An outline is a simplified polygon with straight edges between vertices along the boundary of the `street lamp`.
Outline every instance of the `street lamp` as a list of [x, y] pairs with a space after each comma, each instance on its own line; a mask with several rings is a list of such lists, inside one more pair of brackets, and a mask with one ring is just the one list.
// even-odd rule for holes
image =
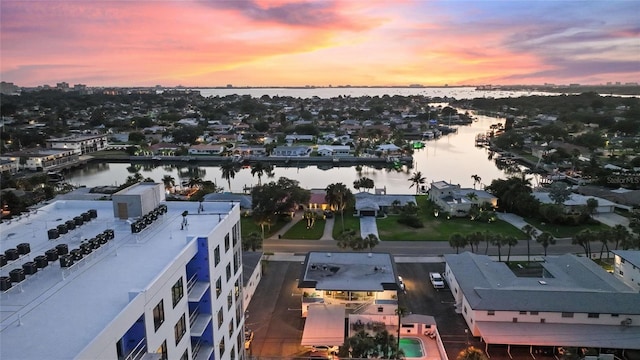
[[470, 344], [469, 339], [469, 331], [470, 330], [466, 329], [465, 328], [466, 340], [467, 345], [469, 345]]

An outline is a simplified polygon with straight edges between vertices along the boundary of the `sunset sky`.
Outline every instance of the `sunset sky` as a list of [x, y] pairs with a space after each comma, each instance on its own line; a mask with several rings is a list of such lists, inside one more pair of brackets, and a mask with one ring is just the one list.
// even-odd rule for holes
[[582, 83], [640, 82], [640, 1], [528, 0], [329, 0], [307, 1], [279, 0], [146, 0], [68, 0], [64, 1], [2, 0], [0, 4], [0, 79], [21, 86], [35, 86], [60, 82], [93, 86], [226, 86], [256, 86], [422, 85]]

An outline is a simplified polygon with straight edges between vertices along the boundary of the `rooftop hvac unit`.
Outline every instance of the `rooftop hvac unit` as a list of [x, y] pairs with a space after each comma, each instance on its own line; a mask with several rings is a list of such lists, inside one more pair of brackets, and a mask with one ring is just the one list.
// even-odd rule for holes
[[22, 267], [24, 271], [25, 275], [31, 275], [35, 274], [38, 270], [36, 263], [32, 261], [31, 261], [23, 264]]
[[108, 242], [107, 235], [106, 235], [103, 233], [96, 235], [96, 241], [97, 239], [98, 243], [100, 246], [106, 244]]
[[68, 233], [68, 229], [66, 225], [67, 224], [61, 224], [57, 226], [57, 231], [58, 229], [59, 234], [64, 234]]
[[48, 266], [48, 260], [47, 256], [43, 255], [39, 255], [34, 258], [34, 261], [37, 267], [40, 268], [44, 268]]
[[95, 209], [91, 209], [86, 212], [89, 214], [89, 215], [91, 219], [93, 219], [97, 218], [97, 210]]
[[7, 260], [6, 255], [2, 254], [0, 254], [0, 267], [2, 267], [6, 265], [8, 261]]
[[50, 249], [44, 252], [47, 260], [50, 261], [54, 261], [58, 260], [59, 256], [58, 251], [55, 249]]
[[80, 249], [82, 254], [86, 255], [90, 254], [93, 250], [90, 243], [88, 242], [82, 242], [80, 245]]
[[84, 221], [85, 222], [89, 222], [91, 219], [91, 217], [88, 212], [84, 212], [86, 213], [82, 213], [81, 215]]
[[72, 256], [68, 254], [60, 257], [60, 266], [63, 268], [67, 268], [73, 265], [74, 261]]
[[78, 261], [82, 259], [83, 257], [83, 250], [79, 249], [75, 249], [71, 250], [69, 254], [70, 254], [73, 261]]
[[96, 249], [98, 249], [101, 245], [101, 244], [98, 238], [93, 238], [89, 240], [89, 245], [90, 243], [91, 248]]
[[25, 274], [23, 269], [21, 268], [17, 268], [12, 270], [11, 270], [9, 274], [12, 282], [16, 282], [17, 283], [23, 281], [25, 278]]
[[64, 255], [69, 253], [68, 245], [66, 244], [59, 244], [54, 248], [56, 249], [59, 256]]
[[76, 224], [76, 226], [80, 226], [83, 225], [84, 221], [84, 218], [81, 216], [76, 216], [75, 218], [74, 216], [74, 221]]
[[13, 248], [11, 248], [5, 250], [5, 255], [8, 261], [11, 261], [16, 260], [19, 258], [19, 254], [17, 249]]
[[48, 239], [51, 240], [59, 238], [59, 233], [57, 229], [49, 229], [47, 233], [48, 233]]
[[74, 220], [69, 220], [65, 222], [65, 224], [68, 230], [72, 230], [76, 228], [76, 224]]
[[12, 282], [10, 277], [6, 276], [1, 276], [0, 279], [0, 291], [5, 291], [9, 290], [12, 286]]
[[19, 254], [22, 255], [30, 253], [30, 244], [28, 243], [19, 243], [16, 248]]
[[112, 229], [107, 229], [102, 233], [106, 235], [107, 240], [111, 240], [114, 239], [114, 230]]

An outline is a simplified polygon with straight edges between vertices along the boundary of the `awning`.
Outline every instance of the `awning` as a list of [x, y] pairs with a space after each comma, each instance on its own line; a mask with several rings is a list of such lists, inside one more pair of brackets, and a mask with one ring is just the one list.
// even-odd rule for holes
[[333, 346], [340, 346], [344, 344], [345, 328], [345, 305], [314, 304], [309, 306], [304, 329], [302, 338], [301, 345], [306, 346], [318, 346], [322, 345]]
[[622, 349], [640, 349], [640, 326], [608, 325], [568, 324], [535, 323], [525, 322], [514, 323], [498, 322], [476, 322], [480, 335], [487, 344], [520, 345], [555, 346], [580, 347], [598, 347]]

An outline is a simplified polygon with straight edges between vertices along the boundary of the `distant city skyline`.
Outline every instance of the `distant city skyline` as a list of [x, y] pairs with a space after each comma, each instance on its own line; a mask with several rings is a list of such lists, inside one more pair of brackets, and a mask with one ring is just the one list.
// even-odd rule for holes
[[90, 86], [174, 86], [223, 87], [229, 84], [235, 87], [372, 86], [428, 86], [544, 84], [584, 84], [631, 83], [640, 81], [640, 1], [604, 1], [553, 0], [549, 1], [463, 0], [433, 1], [300, 1], [278, 0], [204, 1], [20, 1], [0, 1], [0, 80], [28, 87], [65, 82]]

